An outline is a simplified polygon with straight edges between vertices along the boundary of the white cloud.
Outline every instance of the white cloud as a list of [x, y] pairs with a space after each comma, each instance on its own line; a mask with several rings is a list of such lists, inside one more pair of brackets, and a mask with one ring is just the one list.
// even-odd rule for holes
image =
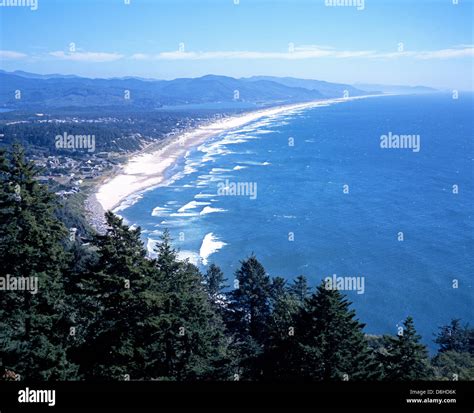
[[27, 57], [27, 55], [23, 53], [13, 51], [5, 50], [0, 50], [0, 58], [3, 59], [22, 59]]
[[[282, 52], [252, 51], [172, 51], [155, 54], [137, 53], [128, 57], [133, 60], [147, 61], [160, 60], [197, 60], [230, 59], [262, 60], [266, 59], [283, 60], [297, 60], [327, 58], [340, 59], [360, 58], [367, 59], [389, 59], [410, 58], [422, 60], [439, 59], [448, 59], [468, 57], [474, 57], [474, 44], [463, 44], [444, 49], [428, 51], [379, 52], [372, 50], [338, 50], [327, 46], [311, 45], [293, 46]], [[76, 51], [71, 53], [67, 53], [63, 51], [54, 51], [47, 54], [58, 59], [80, 62], [112, 62], [125, 58], [125, 55], [117, 53]], [[0, 50], [0, 58], [7, 59], [23, 59], [29, 56], [20, 52], [5, 50]]]
[[295, 60], [326, 57], [345, 58], [373, 55], [373, 51], [337, 51], [332, 49], [313, 46], [303, 46], [301, 47], [296, 47], [286, 52], [272, 52], [250, 51], [236, 51], [192, 52], [180, 51], [162, 52], [158, 54], [136, 54], [131, 56], [132, 59], [139, 60], [199, 60], [222, 59], [248, 59], [252, 60], [263, 59], [280, 59]]
[[132, 54], [131, 59], [136, 60], [149, 60], [150, 58], [150, 56], [142, 53], [137, 53], [133, 55]]
[[373, 56], [379, 58], [387, 58], [391, 59], [395, 58], [410, 57], [423, 60], [440, 59], [460, 58], [465, 57], [474, 57], [474, 47], [470, 45], [463, 45], [461, 46], [445, 49], [430, 51], [408, 51], [385, 53], [379, 53]]
[[52, 56], [64, 60], [76, 61], [85, 62], [106, 62], [115, 61], [120, 59], [124, 57], [124, 55], [116, 53], [94, 52], [78, 52], [66, 53], [62, 51], [55, 51], [48, 54]]
[[420, 59], [445, 59], [463, 57], [474, 57], [474, 47], [463, 47], [465, 48], [444, 49], [436, 51], [426, 52], [422, 52], [418, 55], [416, 57]]
[[379, 52], [372, 50], [337, 50], [326, 46], [308, 45], [290, 48], [285, 52], [240, 51], [218, 51], [210, 52], [200, 51], [196, 52], [180, 51], [163, 52], [156, 54], [145, 54], [141, 53], [132, 55], [131, 58], [135, 60], [199, 60], [222, 59], [247, 59], [251, 60], [266, 59], [274, 59], [297, 60], [307, 59], [326, 58], [346, 59], [351, 58], [386, 58], [391, 59], [408, 57], [425, 60], [432, 59], [445, 59], [474, 56], [474, 47], [471, 45], [461, 45], [452, 48], [430, 51]]

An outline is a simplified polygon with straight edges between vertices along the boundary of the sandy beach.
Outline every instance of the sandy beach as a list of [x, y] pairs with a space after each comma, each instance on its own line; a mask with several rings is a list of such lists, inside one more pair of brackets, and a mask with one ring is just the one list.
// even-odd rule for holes
[[98, 187], [95, 198], [104, 211], [115, 209], [129, 196], [159, 185], [164, 182], [164, 173], [170, 167], [191, 148], [200, 145], [210, 138], [264, 117], [276, 115], [298, 110], [367, 97], [370, 96], [357, 96], [357, 97], [330, 99], [272, 107], [226, 118], [195, 129], [172, 138], [163, 142], [162, 148], [133, 156], [129, 160], [116, 175], [106, 180]]

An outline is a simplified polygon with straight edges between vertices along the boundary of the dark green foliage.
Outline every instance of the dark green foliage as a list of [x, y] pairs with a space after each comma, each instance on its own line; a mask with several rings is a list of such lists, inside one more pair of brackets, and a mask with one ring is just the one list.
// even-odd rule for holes
[[97, 250], [97, 259], [83, 274], [78, 286], [81, 297], [83, 313], [81, 319], [89, 323], [77, 326], [79, 333], [84, 331], [85, 335], [77, 353], [81, 355], [81, 373], [86, 378], [123, 380], [129, 378], [141, 378], [145, 363], [140, 344], [147, 315], [154, 302], [148, 301], [148, 292], [150, 285], [151, 264], [146, 259], [139, 228], [131, 230], [120, 219], [108, 211], [105, 218], [108, 226], [107, 234], [95, 236], [93, 243]]
[[273, 277], [271, 280], [270, 296], [272, 302], [276, 302], [286, 294], [286, 281], [284, 278], [280, 277]]
[[294, 376], [302, 379], [317, 380], [371, 380], [380, 378], [380, 370], [366, 341], [362, 330], [364, 325], [355, 319], [355, 311], [349, 309], [350, 303], [339, 291], [326, 289], [323, 283], [310, 298], [306, 299], [303, 309], [296, 317], [295, 336], [296, 343], [293, 348]]
[[[85, 161], [91, 158], [94, 154], [82, 149], [56, 149], [56, 135], [62, 135], [66, 132], [71, 135], [94, 135], [96, 139], [96, 153], [104, 152], [124, 154], [128, 152], [142, 150], [144, 143], [158, 142], [175, 129], [178, 123], [183, 128], [197, 125], [202, 121], [212, 119], [217, 113], [222, 114], [222, 110], [207, 110], [159, 111], [153, 110], [154, 104], [148, 104], [145, 110], [127, 105], [123, 98], [123, 92], [126, 88], [120, 91], [119, 107], [108, 108], [100, 107], [91, 107], [91, 100], [87, 98], [87, 107], [81, 108], [66, 107], [48, 110], [43, 116], [38, 117], [35, 110], [4, 112], [0, 112], [0, 134], [4, 135], [0, 142], [0, 147], [4, 145], [10, 145], [14, 142], [20, 142], [27, 151], [27, 155], [60, 156], [65, 156]], [[58, 172], [47, 167], [44, 172], [47, 176], [50, 172]], [[21, 99], [22, 104], [33, 101]], [[62, 119], [61, 124], [52, 120]], [[11, 85], [7, 87], [11, 90]]]
[[407, 317], [404, 323], [403, 329], [397, 337], [388, 336], [386, 344], [386, 354], [382, 356], [383, 363], [384, 367], [385, 379], [391, 381], [409, 381], [426, 379], [429, 374], [428, 355], [426, 348], [420, 341], [421, 337], [417, 334], [412, 317]]
[[263, 342], [265, 335], [267, 321], [270, 314], [270, 300], [272, 288], [270, 278], [266, 273], [264, 268], [254, 255], [249, 258], [241, 262], [241, 267], [237, 271], [235, 276], [238, 282], [238, 287], [232, 292], [232, 307], [236, 315], [236, 319], [245, 332], [259, 343]]
[[68, 228], [77, 228], [77, 237], [91, 238], [94, 233], [94, 231], [88, 222], [84, 210], [83, 205], [87, 197], [84, 193], [78, 193], [59, 201], [59, 207], [56, 212], [56, 215], [61, 222]]
[[224, 290], [229, 287], [226, 283], [226, 279], [221, 269], [215, 264], [211, 264], [204, 275], [205, 284], [205, 288], [209, 296], [209, 298], [216, 311], [222, 313], [225, 309], [225, 301], [226, 299]]
[[473, 333], [473, 329], [470, 328], [468, 324], [462, 326], [459, 319], [453, 319], [450, 325], [441, 326], [437, 338], [436, 336], [435, 342], [440, 346], [439, 351], [442, 352], [450, 351], [461, 352], [467, 352], [471, 351], [473, 355], [472, 349], [470, 346], [470, 337]]
[[178, 262], [175, 250], [171, 247], [169, 235], [166, 231], [158, 248], [156, 260], [147, 260], [140, 236], [140, 229], [129, 229], [120, 219], [109, 212], [106, 216], [108, 228], [107, 234], [95, 236], [94, 244], [97, 249], [97, 258], [83, 275], [77, 286], [81, 299], [81, 310], [78, 317], [82, 324], [78, 328], [86, 333], [84, 337], [79, 336], [77, 349], [73, 356], [81, 360], [81, 374], [87, 379], [122, 380], [186, 380], [227, 378], [226, 365], [226, 352], [222, 321], [214, 312], [203, 287], [201, 274], [193, 264]]
[[67, 308], [62, 273], [66, 267], [68, 258], [63, 243], [67, 236], [67, 230], [55, 216], [56, 203], [53, 195], [35, 180], [36, 172], [34, 165], [25, 161], [23, 150], [16, 145], [9, 156], [0, 155], [0, 277], [22, 277], [38, 281], [38, 290], [35, 295], [30, 291], [1, 291], [0, 322], [0, 356], [4, 368], [11, 370], [27, 379], [52, 380], [75, 379], [75, 368], [66, 358], [67, 339], [69, 334], [67, 315]]
[[432, 359], [431, 363], [434, 380], [474, 380], [474, 329], [469, 326], [469, 324], [462, 325], [460, 319], [453, 319], [449, 325], [442, 326], [435, 340], [439, 347], [438, 354]]
[[238, 355], [239, 377], [252, 380], [258, 379], [263, 374], [262, 358], [264, 346], [268, 331], [268, 322], [271, 311], [270, 303], [272, 290], [270, 278], [266, 273], [264, 268], [254, 255], [241, 262], [241, 266], [235, 273], [237, 285], [230, 295], [230, 302], [227, 323], [230, 331], [233, 335], [233, 345]]
[[289, 287], [288, 289], [291, 294], [297, 298], [300, 303], [303, 303], [306, 298], [307, 298], [309, 291], [308, 283], [306, 277], [302, 275], [299, 275], [292, 283]]
[[450, 381], [455, 380], [467, 380], [471, 381], [474, 380], [474, 356], [466, 352], [458, 352], [449, 350], [447, 351], [441, 352], [432, 359], [433, 379], [436, 380], [446, 380]]
[[219, 315], [214, 311], [203, 283], [203, 277], [195, 266], [187, 262], [178, 262], [176, 251], [172, 248], [169, 234], [166, 230], [156, 250], [157, 258], [154, 264], [157, 271], [152, 289], [161, 299], [161, 305], [149, 321], [149, 327], [153, 329], [151, 339], [146, 347], [147, 359], [147, 374], [149, 378], [173, 380], [230, 379], [230, 373], [227, 368], [227, 344], [223, 333], [224, 325]]
[[211, 297], [215, 297], [222, 292], [222, 290], [228, 286], [224, 285], [226, 279], [221, 269], [215, 264], [211, 264], [208, 268], [206, 273], [204, 276], [206, 284], [206, 288]]
[[265, 347], [264, 360], [264, 380], [297, 380], [294, 369], [296, 360], [294, 360], [295, 353], [293, 350], [297, 342], [295, 338], [295, 320], [302, 308], [302, 301], [300, 301], [299, 296], [294, 294], [291, 287], [287, 290], [284, 280], [278, 278], [274, 278], [272, 284], [272, 294], [271, 305], [272, 311], [268, 321], [268, 333]]

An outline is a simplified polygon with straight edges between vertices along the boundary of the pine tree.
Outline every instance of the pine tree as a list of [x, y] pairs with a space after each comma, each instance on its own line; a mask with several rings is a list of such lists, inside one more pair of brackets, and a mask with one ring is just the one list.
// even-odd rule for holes
[[[9, 279], [29, 281], [31, 290], [0, 290], [0, 358], [3, 363], [3, 368], [13, 371], [22, 378], [42, 380], [73, 380], [76, 374], [76, 367], [67, 360], [66, 352], [69, 333], [68, 318], [68, 308], [65, 298], [63, 273], [66, 268], [68, 258], [63, 245], [67, 235], [66, 228], [55, 218], [56, 199], [45, 186], [39, 184], [35, 178], [38, 173], [33, 163], [26, 162], [22, 148], [15, 144], [10, 155], [0, 154], [0, 276], [5, 287]], [[38, 291], [32, 291], [36, 282]]]
[[270, 294], [270, 301], [272, 307], [272, 303], [278, 302], [280, 299], [286, 295], [286, 280], [282, 277], [276, 276], [278, 277], [274, 277], [271, 279]]
[[355, 317], [355, 310], [349, 309], [350, 303], [339, 291], [326, 289], [323, 283], [310, 298], [306, 299], [304, 307], [297, 316], [295, 331], [295, 345], [293, 349], [293, 359], [295, 363], [295, 376], [302, 379], [319, 380], [373, 380], [380, 377], [380, 369], [371, 352], [364, 337], [363, 326]]
[[157, 273], [153, 288], [162, 298], [162, 308], [160, 312], [154, 313], [150, 324], [153, 329], [153, 340], [148, 343], [147, 349], [147, 374], [150, 378], [164, 380], [195, 380], [226, 379], [231, 378], [223, 321], [213, 307], [203, 283], [203, 277], [197, 268], [188, 262], [180, 262], [177, 258], [177, 252], [173, 249], [168, 231], [165, 231], [156, 249], [157, 257], [154, 263]]
[[426, 379], [429, 373], [428, 364], [428, 354], [425, 346], [420, 341], [421, 337], [417, 334], [412, 317], [408, 317], [404, 322], [403, 331], [396, 337], [388, 337], [388, 342], [386, 348], [388, 354], [384, 356], [384, 367], [386, 379], [390, 381], [409, 381]]
[[205, 281], [206, 289], [209, 295], [212, 302], [216, 304], [219, 300], [219, 296], [223, 295], [223, 290], [229, 286], [225, 284], [226, 279], [221, 269], [216, 264], [211, 264], [208, 268], [204, 277]]
[[241, 262], [241, 266], [236, 273], [237, 287], [230, 295], [231, 302], [229, 308], [227, 324], [233, 336], [233, 348], [237, 354], [239, 369], [239, 377], [243, 379], [255, 380], [261, 377], [263, 372], [262, 357], [268, 330], [268, 322], [271, 310], [270, 302], [271, 296], [271, 287], [270, 278], [266, 273], [264, 268], [254, 255]]
[[431, 364], [433, 371], [433, 376], [429, 379], [438, 380], [450, 381], [454, 380], [465, 381], [470, 381], [474, 380], [474, 356], [467, 352], [458, 352], [449, 350], [447, 351], [439, 352], [432, 360]]
[[78, 332], [84, 334], [76, 353], [81, 362], [81, 373], [87, 379], [117, 380], [140, 379], [144, 376], [145, 360], [142, 341], [146, 336], [145, 325], [150, 314], [157, 305], [155, 297], [149, 295], [152, 275], [152, 267], [146, 256], [142, 241], [140, 228], [132, 229], [123, 224], [123, 220], [109, 211], [105, 216], [108, 229], [106, 235], [95, 235], [93, 244], [97, 250], [97, 259], [83, 275], [77, 287], [81, 300], [80, 319], [83, 323], [77, 326]]
[[441, 327], [437, 337], [436, 337], [435, 341], [440, 347], [439, 352], [453, 351], [458, 352], [469, 352], [469, 332], [470, 328], [467, 324], [463, 327], [459, 319], [453, 319], [450, 324]]
[[285, 281], [279, 277], [272, 279], [272, 288], [271, 311], [268, 323], [268, 331], [263, 358], [264, 360], [263, 376], [264, 380], [294, 380], [294, 367], [295, 363], [292, 350], [295, 344], [295, 320], [296, 316], [301, 309], [302, 302], [297, 294], [294, 294], [292, 287], [286, 288]]
[[293, 282], [290, 286], [288, 290], [293, 295], [298, 299], [300, 303], [303, 303], [306, 298], [307, 298], [309, 291], [308, 283], [306, 277], [302, 275], [299, 275]]

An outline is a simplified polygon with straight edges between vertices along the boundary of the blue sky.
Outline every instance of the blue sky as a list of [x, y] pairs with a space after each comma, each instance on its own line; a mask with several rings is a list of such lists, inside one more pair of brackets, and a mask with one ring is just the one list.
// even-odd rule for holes
[[[0, 67], [5, 70], [24, 70], [39, 73], [75, 74], [92, 77], [139, 76], [165, 79], [200, 76], [211, 73], [238, 77], [256, 75], [292, 76], [350, 83], [362, 82], [416, 85], [420, 84], [442, 88], [473, 89], [473, 0], [461, 0], [455, 5], [452, 0], [364, 0], [297, 0], [131, 0], [127, 6], [127, 0], [37, 0], [37, 11], [34, 0], [0, 0]], [[31, 7], [7, 6], [10, 1], [30, 3]], [[355, 3], [347, 6], [330, 6], [331, 2]]]

